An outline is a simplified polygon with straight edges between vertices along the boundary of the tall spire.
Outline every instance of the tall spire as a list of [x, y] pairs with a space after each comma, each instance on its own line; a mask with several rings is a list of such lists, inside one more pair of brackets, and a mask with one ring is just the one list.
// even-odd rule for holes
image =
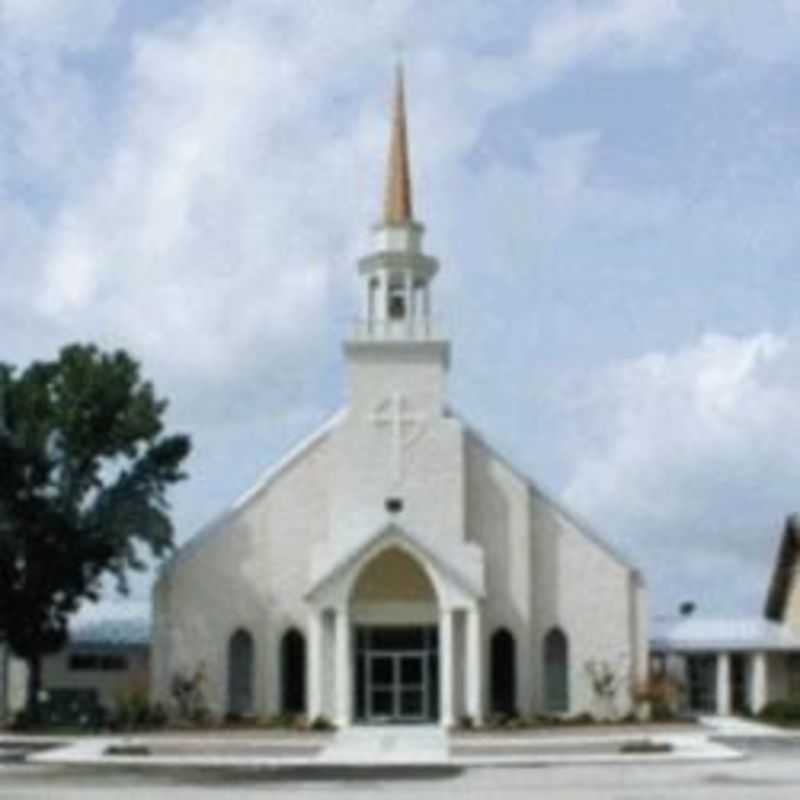
[[402, 225], [413, 221], [412, 195], [409, 163], [403, 75], [402, 65], [398, 63], [396, 70], [396, 82], [391, 139], [385, 195], [383, 225]]

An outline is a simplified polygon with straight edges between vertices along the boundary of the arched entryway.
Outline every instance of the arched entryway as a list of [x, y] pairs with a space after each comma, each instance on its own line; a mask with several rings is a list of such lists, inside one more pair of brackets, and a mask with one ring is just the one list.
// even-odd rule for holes
[[416, 557], [402, 547], [391, 546], [374, 556], [363, 568], [354, 582], [350, 597], [350, 617], [353, 628], [355, 665], [354, 676], [354, 711], [356, 720], [372, 722], [423, 722], [437, 719], [439, 714], [438, 609], [436, 590], [426, 570]]
[[555, 627], [550, 629], [545, 637], [543, 645], [543, 654], [545, 685], [545, 707], [547, 711], [554, 713], [561, 713], [569, 710], [569, 649], [567, 637], [560, 628]]
[[306, 654], [305, 638], [302, 633], [294, 628], [290, 628], [283, 636], [281, 642], [281, 673], [282, 695], [282, 710], [287, 713], [299, 713], [305, 711], [305, 688]]
[[228, 713], [234, 717], [248, 716], [253, 713], [253, 687], [254, 645], [252, 635], [245, 629], [239, 628], [231, 636], [228, 643]]
[[515, 640], [509, 629], [501, 628], [494, 632], [491, 638], [490, 647], [490, 685], [491, 711], [498, 714], [511, 715], [517, 713], [516, 694], [516, 667]]

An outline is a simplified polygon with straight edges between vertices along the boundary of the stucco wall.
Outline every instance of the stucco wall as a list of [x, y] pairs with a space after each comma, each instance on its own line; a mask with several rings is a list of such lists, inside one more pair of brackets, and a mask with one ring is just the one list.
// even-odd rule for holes
[[[438, 351], [410, 346], [398, 347], [384, 351], [365, 350], [356, 352], [349, 364], [351, 395], [347, 417], [332, 435], [332, 477], [329, 555], [333, 558], [356, 547], [392, 518], [387, 515], [386, 500], [393, 497], [403, 500], [402, 526], [422, 539], [442, 546], [463, 541], [464, 521], [464, 489], [463, 434], [458, 421], [443, 414], [444, 373]], [[402, 404], [401, 443], [398, 453], [390, 420], [395, 397]]]
[[500, 628], [506, 628], [514, 635], [517, 657], [517, 704], [522, 712], [531, 710], [531, 663], [526, 654], [530, 652], [531, 642], [532, 591], [536, 591], [531, 585], [531, 551], [529, 495], [525, 482], [503, 463], [492, 455], [480, 440], [468, 433], [465, 437], [466, 491], [466, 538], [482, 546], [484, 552], [486, 595], [482, 610], [483, 670], [483, 705], [488, 711], [490, 703], [490, 662], [489, 653], [491, 636]]
[[153, 670], [154, 697], [163, 702], [170, 702], [169, 683], [177, 670], [189, 675], [203, 665], [206, 701], [213, 714], [224, 714], [227, 708], [227, 640], [238, 627], [245, 627], [252, 635], [255, 647], [254, 711], [263, 715], [279, 711], [279, 650], [282, 634], [292, 625], [305, 632], [306, 610], [302, 595], [307, 588], [311, 548], [326, 532], [329, 498], [327, 437], [321, 438], [276, 476], [269, 487], [253, 496], [216, 531], [185, 550], [164, 570], [153, 591], [153, 622], [155, 656]]
[[643, 678], [646, 668], [646, 591], [629, 566], [620, 562], [610, 551], [584, 532], [549, 499], [521, 477], [473, 434], [467, 437], [467, 537], [480, 543], [485, 552], [487, 596], [484, 606], [485, 697], [488, 704], [489, 638], [498, 627], [506, 627], [514, 633], [517, 647], [517, 698], [520, 711], [530, 713], [544, 710], [543, 639], [552, 626], [559, 626], [568, 636], [570, 713], [606, 711], [598, 706], [585, 668], [588, 661], [606, 662], [622, 680], [617, 699], [617, 712], [624, 713], [628, 710], [634, 671]]
[[[436, 409], [433, 397], [410, 393], [412, 408], [428, 412], [421, 434], [404, 455], [408, 471], [399, 482], [393, 479], [390, 439], [371, 419], [375, 400], [393, 389], [387, 373], [362, 380], [357, 413], [352, 407], [337, 427], [311, 445], [221, 525], [219, 531], [188, 547], [165, 571], [154, 590], [154, 697], [169, 702], [169, 682], [176, 671], [190, 674], [202, 664], [206, 678], [205, 695], [212, 713], [223, 714], [227, 706], [227, 642], [237, 627], [247, 627], [255, 640], [255, 712], [268, 715], [279, 711], [279, 638], [290, 625], [304, 630], [312, 551], [322, 546], [328, 564], [391, 520], [428, 543], [445, 561], [462, 568], [468, 557], [480, 555], [482, 600], [483, 707], [489, 710], [490, 638], [499, 627], [509, 628], [516, 641], [517, 706], [524, 714], [543, 710], [542, 641], [549, 628], [558, 624], [568, 636], [570, 661], [570, 713], [597, 710], [584, 666], [589, 659], [607, 663], [620, 674], [645, 667], [645, 589], [633, 580], [633, 573], [456, 419]], [[332, 620], [325, 619], [324, 674], [326, 705], [332, 697]], [[404, 499], [403, 511], [391, 518], [383, 503], [390, 492]], [[620, 690], [619, 713], [626, 711], [630, 680]], [[427, 374], [428, 366], [422, 365], [418, 378]]]

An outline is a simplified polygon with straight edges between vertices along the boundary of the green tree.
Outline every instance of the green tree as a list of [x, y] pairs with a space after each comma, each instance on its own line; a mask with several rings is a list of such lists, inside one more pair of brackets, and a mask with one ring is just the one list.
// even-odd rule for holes
[[42, 656], [60, 650], [67, 642], [69, 617], [86, 601], [98, 601], [104, 576], [113, 575], [119, 592], [128, 593], [128, 572], [146, 569], [145, 552], [161, 559], [173, 545], [173, 528], [168, 515], [167, 488], [184, 477], [180, 467], [191, 447], [186, 435], [165, 435], [162, 419], [168, 403], [155, 395], [151, 383], [141, 380], [139, 364], [123, 351], [104, 353], [93, 345], [65, 346], [54, 361], [35, 361], [22, 372], [0, 362], [0, 637], [28, 666], [27, 708], [33, 719], [38, 719]]

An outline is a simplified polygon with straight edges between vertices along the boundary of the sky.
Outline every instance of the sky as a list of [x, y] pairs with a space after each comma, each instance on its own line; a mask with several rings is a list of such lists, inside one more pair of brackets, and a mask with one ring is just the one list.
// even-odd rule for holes
[[[341, 344], [357, 312], [360, 288], [354, 262], [369, 250], [371, 226], [379, 217], [395, 59], [403, 54], [416, 215], [426, 226], [426, 249], [442, 262], [434, 290], [435, 313], [453, 342], [450, 403], [506, 456], [634, 560], [647, 579], [653, 613], [669, 613], [689, 599], [705, 614], [760, 613], [785, 516], [800, 507], [800, 328], [797, 323], [800, 247], [800, 0], [500, 0], [490, 3], [467, 0], [289, 0], [0, 0], [0, 360], [22, 366], [76, 340], [127, 348], [169, 403], [168, 426], [193, 436], [190, 477], [170, 494], [179, 543], [246, 490], [271, 463], [346, 402]], [[83, 616], [148, 614], [151, 576], [141, 576], [128, 599], [113, 595]]]

